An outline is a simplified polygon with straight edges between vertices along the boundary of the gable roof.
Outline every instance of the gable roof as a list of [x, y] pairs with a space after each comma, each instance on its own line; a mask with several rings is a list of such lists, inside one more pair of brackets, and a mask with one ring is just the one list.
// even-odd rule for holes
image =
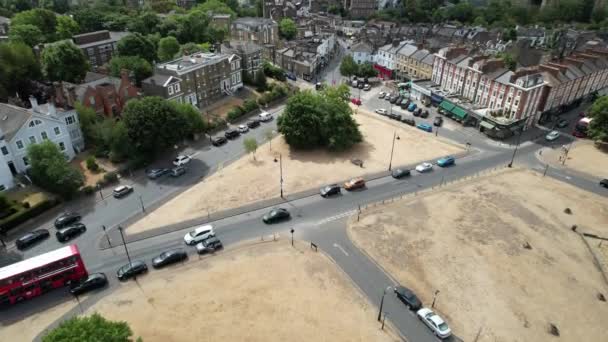
[[10, 141], [15, 135], [22, 126], [26, 122], [31, 118], [32, 114], [30, 110], [12, 105], [4, 103], [0, 103], [0, 128], [3, 134], [6, 141]]
[[371, 45], [367, 43], [362, 41], [357, 43], [351, 47], [351, 51], [356, 52], [363, 52], [372, 53], [373, 51], [373, 49]]

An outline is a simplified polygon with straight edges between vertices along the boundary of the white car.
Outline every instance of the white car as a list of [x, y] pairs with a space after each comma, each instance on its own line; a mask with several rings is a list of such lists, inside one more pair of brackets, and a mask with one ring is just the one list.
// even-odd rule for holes
[[545, 138], [548, 141], [553, 141], [558, 139], [560, 135], [560, 132], [556, 131], [552, 131], [546, 135]]
[[259, 114], [259, 117], [260, 121], [264, 122], [271, 121], [273, 118], [272, 114], [271, 114], [267, 112], [263, 111], [263, 112]]
[[423, 308], [418, 310], [416, 314], [418, 318], [428, 326], [438, 338], [444, 339], [451, 336], [451, 331], [449, 327], [445, 321], [441, 317], [435, 313], [431, 309]]
[[387, 110], [383, 108], [379, 108], [381, 109], [376, 109], [375, 111], [376, 113], [381, 115], [385, 115], [387, 114]]
[[238, 126], [238, 131], [241, 133], [245, 133], [249, 131], [249, 127], [246, 125], [242, 124]]
[[173, 165], [178, 166], [182, 166], [187, 164], [191, 161], [191, 157], [182, 155], [176, 157], [173, 162]]
[[425, 162], [416, 166], [416, 171], [420, 173], [422, 173], [427, 172], [432, 170], [433, 166], [431, 163]]
[[215, 236], [214, 230], [212, 225], [205, 225], [196, 228], [192, 231], [188, 233], [184, 236], [184, 240], [187, 245], [194, 245], [203, 241], [212, 236]]
[[379, 99], [383, 99], [385, 97], [386, 93], [384, 91], [380, 91], [382, 92], [379, 92], [378, 97]]

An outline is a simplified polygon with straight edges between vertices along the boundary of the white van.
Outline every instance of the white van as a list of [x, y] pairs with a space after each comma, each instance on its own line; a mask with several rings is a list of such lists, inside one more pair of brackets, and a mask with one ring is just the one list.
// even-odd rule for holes
[[259, 114], [259, 120], [263, 122], [266, 122], [272, 120], [273, 118], [272, 114], [271, 114], [267, 112], [263, 111], [263, 112]]
[[210, 237], [215, 235], [212, 225], [203, 225], [205, 226], [200, 226], [196, 228], [192, 231], [186, 234], [184, 238], [184, 242], [188, 245], [194, 245], [205, 240]]

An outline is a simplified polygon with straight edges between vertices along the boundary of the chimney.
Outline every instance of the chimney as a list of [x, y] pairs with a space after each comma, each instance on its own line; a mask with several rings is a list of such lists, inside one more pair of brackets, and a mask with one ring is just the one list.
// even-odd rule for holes
[[151, 77], [150, 82], [152, 85], [156, 85], [156, 82], [154, 78], [152, 78]]
[[398, 39], [394, 39], [392, 42], [392, 46], [395, 47], [399, 46], [400, 42]]
[[56, 108], [54, 102], [55, 101], [50, 101], [47, 103], [48, 109], [47, 115], [53, 116], [56, 115]]
[[53, 82], [54, 91], [55, 99], [55, 104], [60, 107], [64, 107], [66, 105], [66, 101], [62, 82]]
[[70, 107], [74, 107], [77, 100], [75, 88], [77, 88], [73, 85], [68, 85], [67, 90], [68, 91], [67, 98], [67, 103]]
[[37, 99], [33, 96], [30, 96], [29, 99], [30, 104], [33, 111], [37, 111], [38, 107], [38, 103]]

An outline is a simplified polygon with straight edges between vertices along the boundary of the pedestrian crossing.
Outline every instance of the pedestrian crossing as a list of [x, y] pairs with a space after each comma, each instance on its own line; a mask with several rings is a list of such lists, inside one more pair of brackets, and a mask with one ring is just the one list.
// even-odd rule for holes
[[345, 212], [329, 217], [326, 218], [317, 222], [317, 225], [321, 225], [334, 221], [350, 216], [357, 213], [357, 210], [351, 210], [346, 212]]

